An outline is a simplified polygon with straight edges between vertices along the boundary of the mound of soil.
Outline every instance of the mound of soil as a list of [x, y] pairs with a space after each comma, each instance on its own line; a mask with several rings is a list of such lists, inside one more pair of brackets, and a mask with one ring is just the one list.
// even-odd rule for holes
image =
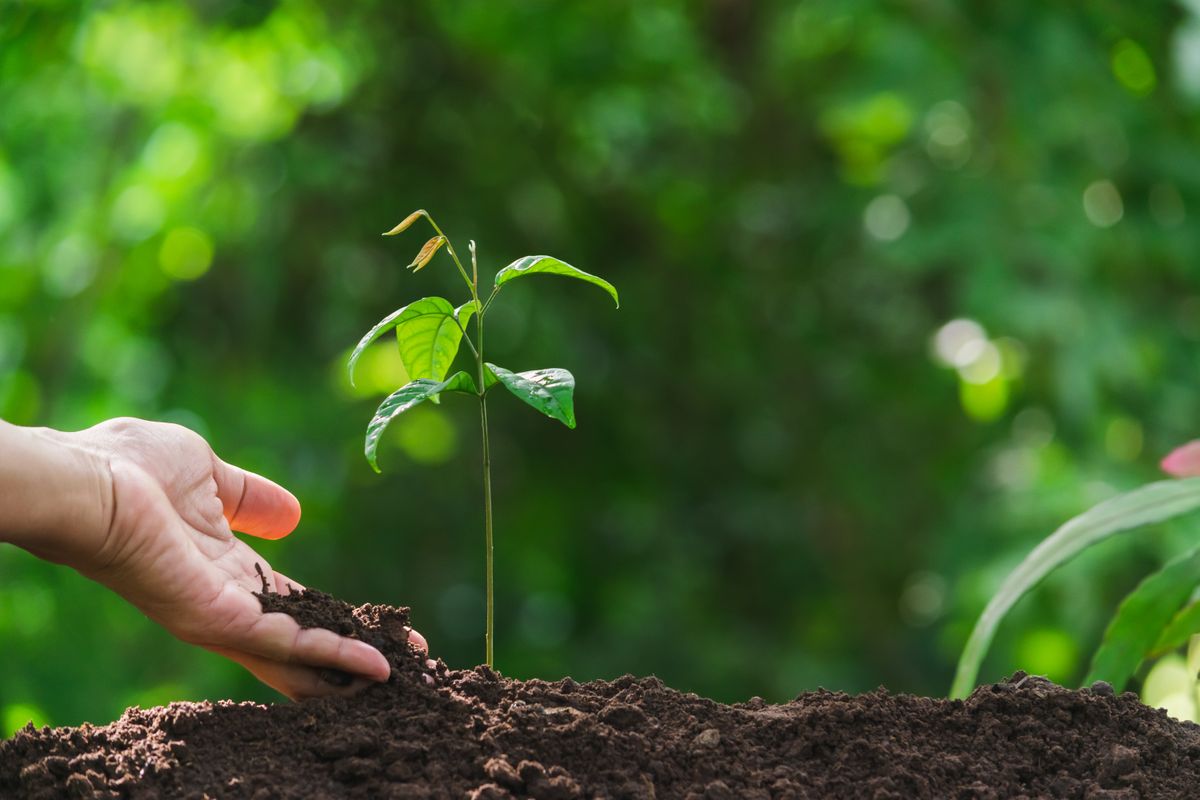
[[877, 691], [853, 697], [824, 690], [802, 694], [790, 703], [770, 706], [760, 699], [729, 706], [670, 689], [653, 677], [590, 682], [511, 680], [486, 667], [463, 671], [427, 667], [424, 657], [407, 643], [408, 610], [369, 605], [355, 608], [317, 591], [261, 597], [266, 610], [289, 612], [304, 625], [325, 627], [369, 641], [387, 654], [394, 667], [391, 679], [354, 696], [269, 706], [250, 703], [175, 703], [162, 708], [131, 709], [110, 725], [21, 731], [0, 745], [0, 798], [527, 798], [551, 800], [582, 798], [1021, 798], [1046, 797], [1097, 800], [1195, 796], [1200, 782], [1200, 726], [1175, 721], [1102, 684], [1074, 692], [1020, 672], [1005, 682], [979, 688], [967, 701], [945, 701]]

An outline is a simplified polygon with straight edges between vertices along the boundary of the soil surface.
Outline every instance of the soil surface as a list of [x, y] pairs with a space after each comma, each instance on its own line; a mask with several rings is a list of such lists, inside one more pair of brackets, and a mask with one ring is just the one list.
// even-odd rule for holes
[[28, 727], [0, 745], [0, 798], [530, 798], [560, 800], [579, 798], [1070, 798], [1110, 800], [1196, 796], [1200, 785], [1200, 728], [1141, 705], [1133, 694], [1115, 695], [1105, 683], [1074, 692], [1020, 672], [1005, 682], [980, 688], [965, 702], [875, 692], [854, 696], [820, 690], [778, 706], [759, 700], [729, 706], [671, 689], [655, 678], [623, 677], [613, 681], [514, 681], [484, 667], [463, 671], [427, 667], [423, 656], [407, 644], [408, 610], [369, 605], [356, 608], [316, 591], [261, 597], [266, 609], [291, 613], [304, 625], [325, 627], [366, 640], [386, 652], [394, 667], [392, 678], [355, 696], [268, 706], [250, 703], [177, 703], [154, 709], [130, 709], [114, 724], [53, 729]]

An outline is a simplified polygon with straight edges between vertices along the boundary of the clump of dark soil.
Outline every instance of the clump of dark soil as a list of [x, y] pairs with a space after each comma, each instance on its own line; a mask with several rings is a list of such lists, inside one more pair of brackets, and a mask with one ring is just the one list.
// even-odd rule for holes
[[407, 643], [408, 609], [348, 605], [316, 591], [298, 595], [262, 597], [264, 608], [361, 638], [384, 650], [395, 668], [390, 680], [353, 696], [270, 706], [247, 703], [176, 703], [158, 709], [131, 709], [110, 725], [21, 731], [0, 745], [0, 798], [535, 798], [542, 800], [585, 798], [1073, 798], [1099, 800], [1196, 796], [1200, 782], [1200, 727], [1175, 721], [1102, 684], [1074, 692], [1020, 672], [1007, 681], [978, 689], [967, 701], [945, 701], [877, 691], [853, 697], [823, 690], [800, 695], [790, 703], [770, 706], [759, 699], [728, 706], [670, 689], [654, 678], [623, 677], [613, 681], [513, 681], [485, 667], [462, 671], [426, 667], [425, 656]]

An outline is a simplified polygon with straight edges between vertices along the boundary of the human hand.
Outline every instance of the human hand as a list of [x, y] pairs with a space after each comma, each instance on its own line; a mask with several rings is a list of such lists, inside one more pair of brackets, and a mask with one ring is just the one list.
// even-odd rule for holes
[[[391, 672], [387, 660], [370, 645], [321, 629], [303, 629], [287, 614], [264, 613], [253, 593], [266, 585], [283, 594], [302, 585], [270, 568], [268, 562], [232, 533], [232, 529], [268, 540], [289, 535], [300, 519], [300, 505], [293, 495], [269, 480], [220, 461], [203, 438], [182, 426], [119, 418], [76, 433], [44, 431], [45, 435], [91, 460], [110, 501], [102, 531], [80, 532], [43, 553], [116, 591], [180, 639], [204, 647], [241, 663], [261, 680], [293, 699], [358, 690], [369, 681], [385, 681]], [[357, 676], [349, 686], [336, 686], [320, 677], [327, 668]], [[414, 631], [411, 641], [425, 649], [424, 639]]]

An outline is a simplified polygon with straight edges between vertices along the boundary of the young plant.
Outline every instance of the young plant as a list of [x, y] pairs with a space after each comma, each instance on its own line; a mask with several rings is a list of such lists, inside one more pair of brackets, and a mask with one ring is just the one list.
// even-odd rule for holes
[[[436, 234], [426, 242], [407, 268], [420, 272], [444, 246], [470, 294], [467, 301], [456, 307], [442, 297], [425, 297], [398, 309], [376, 324], [359, 342], [350, 356], [348, 367], [352, 383], [355, 364], [368, 346], [394, 328], [401, 359], [411, 381], [383, 400], [366, 430], [365, 455], [372, 468], [378, 473], [377, 452], [380, 437], [391, 422], [406, 411], [429, 399], [437, 404], [442, 393], [457, 393], [476, 396], [480, 407], [486, 567], [486, 663], [491, 667], [494, 657], [493, 523], [487, 395], [497, 384], [533, 408], [573, 429], [577, 425], [573, 406], [574, 378], [566, 369], [554, 368], [514, 372], [485, 361], [485, 318], [501, 289], [513, 280], [531, 275], [557, 275], [589, 282], [607, 291], [619, 308], [618, 292], [610, 282], [549, 256], [523, 256], [497, 272], [487, 298], [481, 298], [475, 241], [469, 243], [471, 269], [469, 274], [451, 243], [431, 216], [424, 209], [413, 212], [383, 236], [396, 236], [421, 219], [427, 220]], [[474, 362], [472, 371], [449, 372], [462, 342], [466, 342]], [[473, 320], [475, 341], [466, 331]]]
[[[976, 624], [959, 659], [950, 698], [964, 699], [974, 687], [980, 665], [1002, 618], [1015, 603], [1055, 569], [1089, 547], [1111, 536], [1188, 513], [1200, 505], [1200, 442], [1195, 442], [1176, 449], [1162, 461], [1164, 470], [1180, 479], [1148, 484], [1105, 501], [1064, 524], [1037, 546], [1013, 571], [990, 600]], [[1120, 692], [1145, 660], [1171, 655], [1200, 633], [1200, 546], [1181, 555], [1141, 582], [1120, 604], [1092, 660], [1084, 685], [1103, 679]], [[1188, 662], [1193, 682], [1200, 667], [1200, 651], [1194, 647]], [[1159, 690], [1143, 693], [1148, 702], [1159, 697]], [[1146, 689], [1153, 688], [1148, 676]]]

